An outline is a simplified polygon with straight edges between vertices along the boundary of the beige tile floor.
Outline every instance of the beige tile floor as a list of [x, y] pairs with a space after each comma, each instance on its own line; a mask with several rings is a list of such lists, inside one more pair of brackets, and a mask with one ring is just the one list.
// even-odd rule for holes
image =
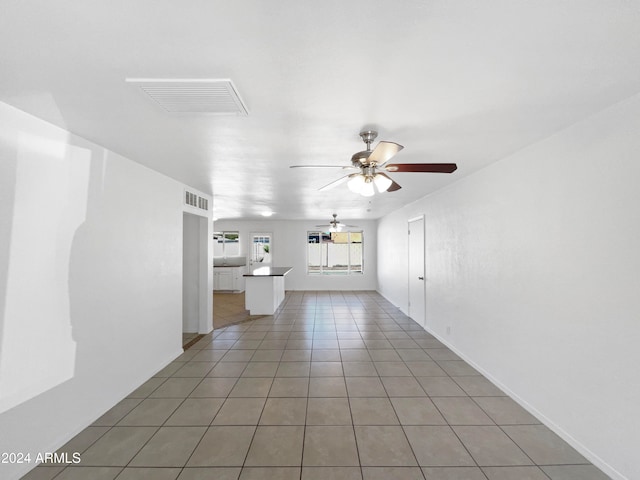
[[61, 451], [81, 452], [81, 463], [75, 466], [49, 466], [36, 468], [25, 479], [158, 480], [290, 480], [597, 480], [609, 478], [437, 340], [374, 292], [290, 292], [278, 314], [219, 329], [201, 340], [68, 443]]

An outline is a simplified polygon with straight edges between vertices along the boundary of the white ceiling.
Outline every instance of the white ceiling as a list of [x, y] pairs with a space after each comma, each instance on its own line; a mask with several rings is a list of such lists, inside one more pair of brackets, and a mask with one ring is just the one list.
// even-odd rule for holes
[[[272, 209], [280, 219], [328, 218], [336, 211], [340, 219], [377, 218], [554, 133], [640, 91], [640, 2], [625, 0], [483, 0], [327, 0], [323, 1], [205, 0], [40, 0], [18, 1], [0, 0], [0, 99], [214, 196], [214, 215], [220, 218], [254, 218], [264, 209]], [[453, 174], [397, 173], [391, 175], [404, 189], [367, 198], [351, 193], [344, 184], [326, 193], [316, 190], [343, 174], [340, 170], [288, 169], [291, 164], [348, 164], [352, 154], [365, 148], [357, 133], [365, 127], [378, 129], [380, 139], [405, 145], [396, 162], [457, 162], [459, 169]], [[172, 115], [164, 112], [128, 83], [125, 78], [231, 78], [249, 110], [249, 116]]]

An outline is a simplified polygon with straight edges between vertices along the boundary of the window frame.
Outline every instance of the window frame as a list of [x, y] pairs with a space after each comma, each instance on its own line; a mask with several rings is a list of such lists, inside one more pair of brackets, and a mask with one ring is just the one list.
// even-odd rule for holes
[[[214, 258], [223, 258], [228, 256], [226, 250], [226, 244], [238, 244], [238, 253], [235, 255], [240, 255], [241, 246], [240, 241], [240, 232], [236, 230], [233, 231], [217, 231], [213, 232], [212, 237], [213, 241], [215, 242], [217, 241], [216, 236], [221, 236], [223, 241], [222, 242], [222, 255], [215, 255], [214, 253]], [[227, 241], [227, 234], [236, 235], [236, 241]], [[215, 244], [214, 245], [214, 251], [215, 249]], [[234, 254], [230, 256], [235, 256]]]
[[[330, 232], [318, 230], [308, 230], [306, 234], [306, 274], [309, 276], [335, 275], [340, 276], [364, 275], [365, 264], [364, 251], [364, 230], [351, 230], [340, 232]], [[330, 237], [334, 234], [348, 234], [348, 240], [345, 245], [348, 245], [348, 261], [346, 270], [331, 270], [328, 266], [324, 268], [322, 245], [327, 243], [327, 256], [328, 254], [329, 245], [333, 243], [325, 240], [326, 235]], [[320, 245], [320, 260], [319, 271], [310, 271], [310, 257], [309, 246], [313, 244]], [[361, 262], [358, 270], [353, 270], [352, 253], [351, 245], [361, 245], [361, 253], [360, 258]], [[360, 234], [360, 242], [354, 242], [350, 239], [352, 234]], [[317, 236], [319, 242], [315, 244], [309, 241], [312, 236]]]

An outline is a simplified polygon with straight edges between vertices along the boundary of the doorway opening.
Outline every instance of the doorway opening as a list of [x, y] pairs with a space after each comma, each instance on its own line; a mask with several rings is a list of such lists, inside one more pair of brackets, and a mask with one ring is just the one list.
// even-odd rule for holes
[[273, 250], [272, 233], [268, 232], [255, 232], [250, 234], [249, 256], [249, 260], [251, 268], [266, 267], [270, 267], [272, 263]]
[[209, 245], [208, 218], [183, 212], [183, 273], [182, 292], [183, 300], [182, 323], [183, 348], [200, 335], [208, 333], [212, 330], [212, 318], [210, 305], [212, 301], [209, 285], [208, 244]]

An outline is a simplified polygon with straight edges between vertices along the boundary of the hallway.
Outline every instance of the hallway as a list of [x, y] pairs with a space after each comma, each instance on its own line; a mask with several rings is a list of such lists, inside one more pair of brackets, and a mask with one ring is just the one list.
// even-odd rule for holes
[[288, 292], [284, 304], [276, 314], [219, 329], [202, 339], [68, 443], [61, 451], [82, 453], [78, 465], [38, 467], [24, 479], [159, 480], [296, 480], [599, 480], [608, 478], [549, 430], [428, 333], [375, 292]]

